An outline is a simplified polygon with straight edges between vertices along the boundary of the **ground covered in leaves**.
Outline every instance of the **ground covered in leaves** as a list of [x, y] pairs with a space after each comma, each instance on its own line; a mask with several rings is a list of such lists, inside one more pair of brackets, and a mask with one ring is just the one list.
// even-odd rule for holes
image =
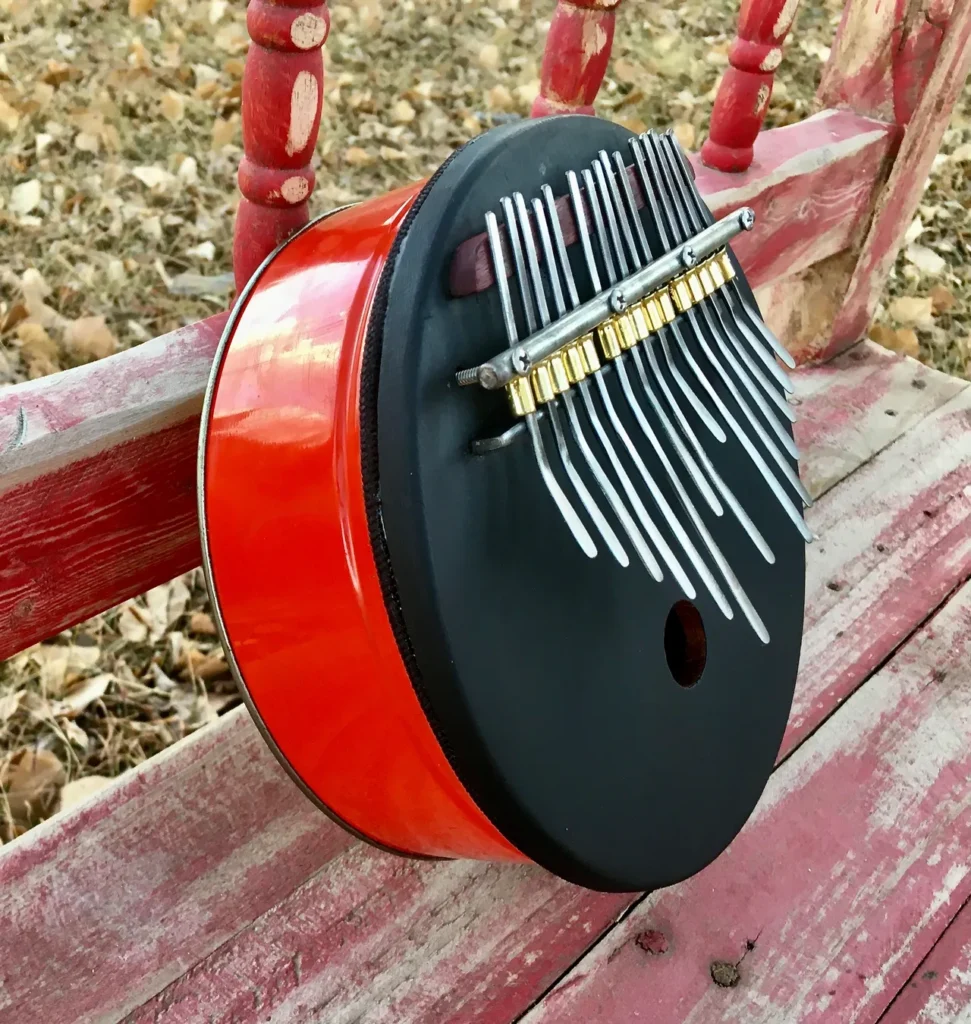
[[[125, 348], [226, 307], [231, 297], [231, 241], [240, 145], [240, 86], [247, 43], [243, 4], [217, 0], [37, 0], [0, 1], [0, 385], [42, 376]], [[200, 575], [193, 572], [0, 664], [0, 841], [7, 840], [213, 718], [237, 699], [213, 628]], [[539, 62], [553, 0], [333, 0], [314, 208], [323, 210], [428, 175], [457, 145], [494, 124], [526, 115], [538, 88]], [[955, 114], [873, 331], [877, 340], [955, 373], [971, 376], [971, 103], [966, 95]], [[673, 125], [684, 146], [700, 146], [737, 17], [736, 0], [627, 0], [620, 16], [612, 64], [599, 103], [600, 113], [636, 130]], [[837, 0], [804, 0], [774, 92], [768, 124], [785, 124], [807, 116], [841, 9]]]

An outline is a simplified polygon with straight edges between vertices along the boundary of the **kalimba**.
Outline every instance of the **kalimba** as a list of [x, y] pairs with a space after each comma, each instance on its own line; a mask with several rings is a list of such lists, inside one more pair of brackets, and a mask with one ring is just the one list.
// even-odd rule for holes
[[555, 117], [503, 126], [471, 140], [427, 181], [318, 218], [271, 255], [238, 297], [218, 351], [203, 414], [199, 475], [204, 562], [223, 643], [255, 720], [289, 773], [324, 810], [357, 835], [391, 851], [419, 856], [531, 861], [585, 887], [624, 891], [665, 886], [700, 869], [726, 847], [753, 810], [774, 763], [793, 696], [802, 629], [806, 492], [798, 478], [785, 350], [767, 328], [729, 243], [755, 219], [747, 208], [715, 222], [694, 186], [690, 165], [671, 134], [634, 136], [619, 125], [588, 117]]

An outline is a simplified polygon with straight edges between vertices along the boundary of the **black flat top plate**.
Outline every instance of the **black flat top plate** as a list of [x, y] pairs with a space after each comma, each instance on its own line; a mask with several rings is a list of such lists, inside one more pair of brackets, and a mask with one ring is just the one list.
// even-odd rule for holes
[[[685, 559], [706, 633], [707, 661], [701, 680], [688, 689], [676, 683], [664, 649], [665, 622], [682, 596], [670, 573], [658, 584], [633, 557], [629, 568], [620, 567], [601, 544], [597, 559], [582, 554], [545, 491], [527, 438], [489, 456], [471, 456], [468, 444], [505, 418], [505, 395], [456, 386], [453, 375], [506, 347], [497, 288], [456, 300], [448, 296], [448, 266], [458, 243], [483, 230], [485, 213], [516, 190], [531, 200], [548, 181], [558, 197], [566, 192], [565, 171], [589, 166], [599, 149], [620, 150], [631, 163], [627, 129], [592, 117], [560, 117], [509, 125], [485, 134], [458, 152], [429, 185], [398, 239], [372, 316], [362, 397], [365, 479], [375, 551], [392, 619], [413, 683], [445, 752], [471, 795], [504, 835], [530, 858], [571, 881], [600, 890], [634, 891], [668, 885], [697, 871], [724, 849], [750, 814], [773, 767], [790, 707], [802, 636], [805, 545], [734, 436], [719, 444], [681, 403], [708, 454], [770, 544], [777, 562], [767, 565], [730, 512], [716, 518], [688, 482], [699, 511], [772, 634], [769, 646], [762, 645], [737, 608], [733, 622], [725, 618]], [[681, 509], [659, 461], [627, 409], [615, 373], [609, 375], [612, 398], [647, 465], [675, 509]], [[748, 430], [744, 416], [693, 340], [689, 342], [718, 392]], [[593, 294], [576, 244], [569, 250], [582, 299]], [[627, 469], [657, 523], [662, 520], [626, 455]], [[645, 212], [642, 219], [656, 253], [661, 245]], [[542, 427], [548, 452], [556, 459], [549, 424]], [[587, 485], [610, 515], [592, 476]]]

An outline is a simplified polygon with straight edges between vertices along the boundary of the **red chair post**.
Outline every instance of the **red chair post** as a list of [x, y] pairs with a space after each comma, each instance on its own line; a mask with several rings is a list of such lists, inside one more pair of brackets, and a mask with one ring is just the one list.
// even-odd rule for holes
[[247, 26], [252, 42], [246, 61], [242, 90], [243, 154], [237, 179], [242, 196], [236, 219], [233, 258], [237, 289], [241, 289], [264, 258], [309, 218], [308, 200], [316, 181], [311, 162], [318, 135], [323, 89], [323, 62], [321, 50], [330, 26], [326, 2], [312, 4], [304, 0], [250, 0], [247, 10]]
[[558, 0], [546, 42], [541, 69], [540, 92], [533, 104], [531, 115], [535, 117], [564, 113], [594, 114], [593, 104], [605, 74], [611, 51], [617, 10], [620, 0]]
[[738, 31], [729, 55], [730, 66], [722, 79], [712, 111], [709, 137], [701, 149], [702, 160], [709, 166], [725, 172], [740, 172], [749, 168], [753, 158], [753, 145], [763, 123], [771, 96], [775, 72], [782, 60], [782, 46], [797, 12], [799, 0], [742, 0]]

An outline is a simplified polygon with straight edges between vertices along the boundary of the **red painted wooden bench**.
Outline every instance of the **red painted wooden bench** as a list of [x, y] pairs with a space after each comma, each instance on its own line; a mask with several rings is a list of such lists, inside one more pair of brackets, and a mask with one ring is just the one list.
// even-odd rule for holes
[[[617, 1022], [815, 1021], [957, 1022], [971, 1001], [971, 422], [971, 386], [861, 341], [971, 62], [971, 0], [849, 0], [820, 89], [820, 114], [792, 127], [759, 132], [796, 0], [744, 0], [739, 31], [697, 166], [699, 185], [716, 214], [746, 203], [757, 211], [757, 226], [737, 250], [777, 331], [807, 368], [796, 374], [803, 479], [818, 501], [808, 518], [820, 540], [809, 549], [804, 647], [795, 703], [775, 774], [752, 820], [726, 853], [697, 877], [649, 896], [587, 893], [532, 868], [397, 859], [358, 843], [315, 810], [275, 762], [242, 707], [118, 779], [112, 786], [0, 849], [0, 1022], [356, 1021]], [[197, 565], [195, 446], [202, 394], [224, 313], [100, 362], [0, 391], [0, 658]], [[306, 219], [320, 106], [326, 9], [296, 0], [251, 0], [248, 23], [253, 40], [244, 83], [244, 143], [235, 269], [240, 284], [274, 244]], [[618, 0], [560, 0], [550, 30], [535, 114], [590, 109], [607, 65]]]

